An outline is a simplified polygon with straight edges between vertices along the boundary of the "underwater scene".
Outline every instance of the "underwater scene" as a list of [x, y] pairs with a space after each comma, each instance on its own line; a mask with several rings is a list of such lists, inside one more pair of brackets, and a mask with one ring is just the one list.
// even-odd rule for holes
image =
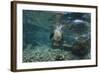
[[23, 10], [23, 45], [23, 49], [22, 53], [23, 57], [22, 60], [24, 63], [35, 62], [40, 62], [57, 61], [61, 61], [80, 60], [91, 59], [91, 13], [74, 12], [52, 11], [46, 11], [28, 10]]

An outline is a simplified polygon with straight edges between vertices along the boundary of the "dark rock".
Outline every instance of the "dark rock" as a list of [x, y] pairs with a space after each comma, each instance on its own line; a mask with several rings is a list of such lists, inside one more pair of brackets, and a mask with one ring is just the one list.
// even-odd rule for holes
[[57, 61], [61, 61], [65, 59], [64, 55], [57, 55], [55, 59]]

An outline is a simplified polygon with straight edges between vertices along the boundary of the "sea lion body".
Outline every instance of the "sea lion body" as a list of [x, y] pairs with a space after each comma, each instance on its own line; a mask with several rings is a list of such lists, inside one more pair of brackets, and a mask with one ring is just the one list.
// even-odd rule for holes
[[57, 47], [61, 46], [61, 45], [63, 38], [63, 33], [61, 29], [62, 29], [62, 26], [57, 26], [53, 33], [52, 33], [50, 37], [52, 40], [52, 45]]

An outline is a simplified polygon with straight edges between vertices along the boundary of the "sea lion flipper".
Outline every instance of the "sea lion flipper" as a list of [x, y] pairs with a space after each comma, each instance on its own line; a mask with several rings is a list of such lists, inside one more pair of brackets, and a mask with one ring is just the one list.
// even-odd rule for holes
[[51, 33], [50, 35], [50, 39], [52, 39], [52, 38], [54, 34], [55, 33]]

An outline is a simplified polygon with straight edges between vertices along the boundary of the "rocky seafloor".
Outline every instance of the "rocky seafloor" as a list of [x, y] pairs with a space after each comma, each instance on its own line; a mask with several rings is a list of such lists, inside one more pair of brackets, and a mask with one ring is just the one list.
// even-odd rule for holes
[[43, 62], [48, 61], [57, 61], [72, 60], [79, 60], [86, 59], [90, 59], [90, 53], [89, 51], [88, 53], [84, 55], [80, 54], [78, 55], [74, 54], [71, 50], [70, 52], [70, 48], [67, 48], [67, 52], [65, 49], [53, 48], [51, 48], [47, 46], [41, 46], [33, 47], [30, 43], [25, 50], [23, 52], [23, 62], [41, 62], [45, 61]]

